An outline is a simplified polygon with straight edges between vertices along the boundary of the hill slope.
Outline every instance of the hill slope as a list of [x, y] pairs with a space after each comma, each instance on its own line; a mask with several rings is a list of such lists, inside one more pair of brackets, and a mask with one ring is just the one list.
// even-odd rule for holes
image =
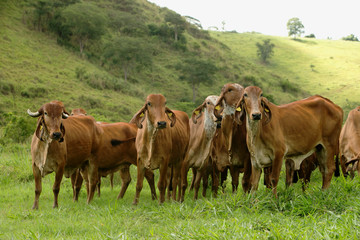
[[[25, 115], [26, 109], [36, 110], [44, 103], [55, 99], [63, 101], [68, 110], [79, 107], [84, 108], [99, 121], [128, 121], [135, 112], [141, 107], [146, 96], [151, 93], [162, 93], [168, 100], [168, 105], [173, 108], [185, 111], [189, 114], [208, 95], [219, 94], [222, 85], [228, 82], [237, 82], [244, 85], [257, 85], [263, 88], [265, 95], [272, 101], [279, 104], [303, 98], [313, 94], [321, 94], [343, 107], [346, 113], [360, 102], [358, 79], [360, 75], [360, 44], [356, 42], [304, 39], [293, 40], [288, 38], [268, 36], [252, 33], [243, 33], [211, 32], [208, 37], [196, 37], [188, 30], [183, 33], [186, 38], [186, 50], [181, 51], [157, 38], [144, 37], [145, 41], [151, 42], [153, 49], [152, 64], [150, 68], [135, 69], [129, 81], [125, 82], [120, 71], [100, 63], [100, 60], [78, 54], [77, 49], [59, 45], [53, 33], [35, 31], [26, 24], [26, 1], [18, 3], [9, 0], [0, 2], [0, 114], [0, 125], [6, 126], [6, 118], [2, 115], [10, 112], [29, 121], [34, 121]], [[196, 103], [192, 103], [192, 89], [188, 83], [180, 80], [181, 72], [177, 66], [186, 60], [190, 53], [214, 61], [217, 68], [214, 81], [210, 84], [199, 84]], [[154, 23], [159, 25], [168, 9], [160, 8], [144, 0], [128, 1], [124, 0], [116, 2], [116, 7], [122, 10], [129, 8], [144, 19], [147, 24]], [[274, 57], [266, 64], [261, 63], [256, 55], [256, 43], [269, 38], [276, 45]], [[115, 2], [104, 0], [99, 2], [90, 0], [104, 11], [113, 10]], [[117, 34], [110, 32], [105, 38]], [[108, 89], [107, 84], [116, 86]]]

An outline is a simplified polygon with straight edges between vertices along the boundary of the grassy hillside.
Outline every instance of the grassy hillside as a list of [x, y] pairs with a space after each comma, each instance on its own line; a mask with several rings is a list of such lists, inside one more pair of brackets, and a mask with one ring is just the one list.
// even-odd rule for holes
[[[26, 109], [36, 110], [44, 103], [55, 99], [63, 101], [68, 110], [80, 107], [84, 108], [99, 121], [128, 121], [131, 117], [142, 105], [146, 96], [151, 93], [162, 93], [166, 97], [171, 108], [182, 110], [189, 114], [206, 96], [220, 93], [222, 85], [228, 82], [235, 82], [245, 85], [257, 85], [263, 88], [265, 95], [272, 101], [279, 104], [303, 98], [313, 94], [320, 94], [329, 98], [344, 108], [346, 113], [360, 102], [360, 95], [356, 94], [359, 89], [357, 82], [360, 72], [360, 44], [356, 42], [304, 39], [293, 40], [289, 38], [268, 36], [252, 33], [209, 32], [197, 30], [192, 25], [188, 25], [183, 35], [186, 40], [180, 49], [167, 40], [145, 34], [140, 36], [148, 45], [152, 52], [152, 64], [148, 67], [135, 68], [131, 71], [128, 81], [124, 80], [121, 68], [109, 65], [101, 55], [101, 48], [115, 36], [123, 33], [114, 32], [113, 28], [108, 28], [106, 34], [99, 40], [88, 45], [84, 54], [80, 54], [76, 45], [66, 44], [58, 45], [59, 39], [54, 33], [37, 31], [30, 21], [33, 9], [29, 5], [29, 1], [14, 1], [6, 0], [0, 2], [0, 128], [5, 128], [9, 121], [9, 114], [29, 124], [35, 122], [25, 114]], [[136, 19], [140, 19], [143, 25], [153, 24], [164, 25], [164, 16], [170, 11], [143, 0], [130, 1], [126, 0], [113, 1], [103, 0], [101, 1], [88, 1], [110, 16], [128, 13]], [[215, 63], [217, 70], [212, 83], [199, 85], [196, 103], [192, 103], [192, 88], [187, 82], [179, 80], [182, 73], [178, 66], [184, 63], [190, 54], [205, 59], [210, 59]], [[256, 54], [256, 43], [269, 38], [275, 45], [275, 53], [268, 64], [262, 64]]]
[[[358, 83], [360, 79], [360, 43], [340, 40], [322, 40], [301, 38], [295, 40], [290, 38], [269, 36], [253, 33], [233, 34], [235, 33], [213, 33], [212, 35], [225, 44], [237, 55], [241, 58], [255, 65], [259, 76], [264, 78], [263, 80], [269, 82], [276, 81], [276, 79], [266, 79], [266, 74], [275, 75], [281, 79], [285, 79], [292, 83], [297, 84], [299, 88], [311, 94], [319, 94], [330, 99], [347, 110], [356, 106], [360, 103], [360, 95], [358, 94], [360, 87]], [[270, 39], [275, 44], [274, 55], [266, 65], [261, 64], [256, 55], [256, 48], [255, 43], [266, 39]], [[286, 103], [288, 99], [280, 99], [280, 103]]]

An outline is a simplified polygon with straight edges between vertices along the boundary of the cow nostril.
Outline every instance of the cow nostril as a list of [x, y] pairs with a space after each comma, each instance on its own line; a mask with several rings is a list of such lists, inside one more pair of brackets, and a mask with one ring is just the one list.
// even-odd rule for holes
[[61, 137], [61, 133], [59, 132], [54, 132], [53, 135], [54, 138], [57, 139]]
[[160, 121], [156, 124], [158, 124], [158, 128], [162, 129], [160, 128], [166, 128], [166, 122], [164, 121]]
[[252, 115], [253, 119], [256, 120], [260, 120], [261, 118], [261, 113], [255, 113], [253, 114]]

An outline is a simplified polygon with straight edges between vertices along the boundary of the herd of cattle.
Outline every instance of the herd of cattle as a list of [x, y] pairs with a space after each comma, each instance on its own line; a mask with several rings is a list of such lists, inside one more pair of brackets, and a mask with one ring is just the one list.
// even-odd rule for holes
[[166, 98], [160, 94], [152, 94], [147, 97], [144, 105], [133, 117], [129, 123], [122, 122], [112, 123], [97, 122], [82, 109], [76, 109], [70, 114], [66, 111], [62, 102], [54, 101], [45, 104], [36, 112], [27, 111], [29, 115], [38, 118], [37, 127], [33, 136], [31, 146], [32, 165], [35, 182], [35, 197], [33, 209], [38, 209], [40, 196], [42, 189], [41, 178], [55, 171], [55, 181], [53, 186], [54, 200], [53, 208], [58, 206], [58, 196], [63, 175], [71, 178], [74, 200], [78, 199], [80, 189], [84, 179], [87, 191], [87, 204], [91, 201], [97, 189], [100, 195], [100, 178], [118, 171], [123, 182], [118, 198], [122, 198], [131, 180], [129, 168], [131, 164], [137, 165], [137, 180], [134, 204], [138, 203], [143, 184], [144, 177], [148, 181], [153, 199], [157, 198], [155, 187], [153, 170], [159, 169], [159, 202], [163, 204], [167, 190], [167, 197], [183, 202], [188, 184], [187, 175], [190, 168], [193, 172], [194, 199], [198, 198], [198, 190], [202, 179], [204, 184], [203, 195], [205, 195], [208, 177], [212, 175], [212, 190], [215, 197], [229, 169], [231, 175], [233, 191], [236, 191], [239, 183], [239, 174], [243, 172], [242, 185], [244, 193], [257, 190], [262, 170], [264, 171], [264, 184], [273, 190], [275, 197], [282, 165], [285, 159], [286, 173], [286, 187], [302, 177], [304, 189], [312, 171], [318, 167], [322, 175], [322, 189], [328, 188], [334, 173], [339, 176], [339, 164], [344, 175], [350, 173], [353, 177], [355, 170], [360, 171], [360, 125], [360, 107], [351, 111], [343, 128], [343, 110], [328, 99], [317, 95], [287, 104], [278, 106], [271, 103], [264, 97], [261, 88], [254, 86], [244, 88], [238, 84], [231, 83], [224, 85], [219, 96], [208, 96], [202, 104], [194, 110], [190, 119], [185, 112], [173, 110], [166, 107]]

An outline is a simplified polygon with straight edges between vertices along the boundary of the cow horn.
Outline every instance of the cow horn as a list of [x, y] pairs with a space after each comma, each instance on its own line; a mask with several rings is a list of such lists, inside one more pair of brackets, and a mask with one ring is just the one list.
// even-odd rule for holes
[[65, 119], [66, 119], [70, 116], [64, 112], [62, 114], [62, 118]]
[[36, 112], [35, 113], [30, 111], [30, 109], [28, 109], [27, 112], [31, 117], [38, 117], [42, 114], [38, 111]]

